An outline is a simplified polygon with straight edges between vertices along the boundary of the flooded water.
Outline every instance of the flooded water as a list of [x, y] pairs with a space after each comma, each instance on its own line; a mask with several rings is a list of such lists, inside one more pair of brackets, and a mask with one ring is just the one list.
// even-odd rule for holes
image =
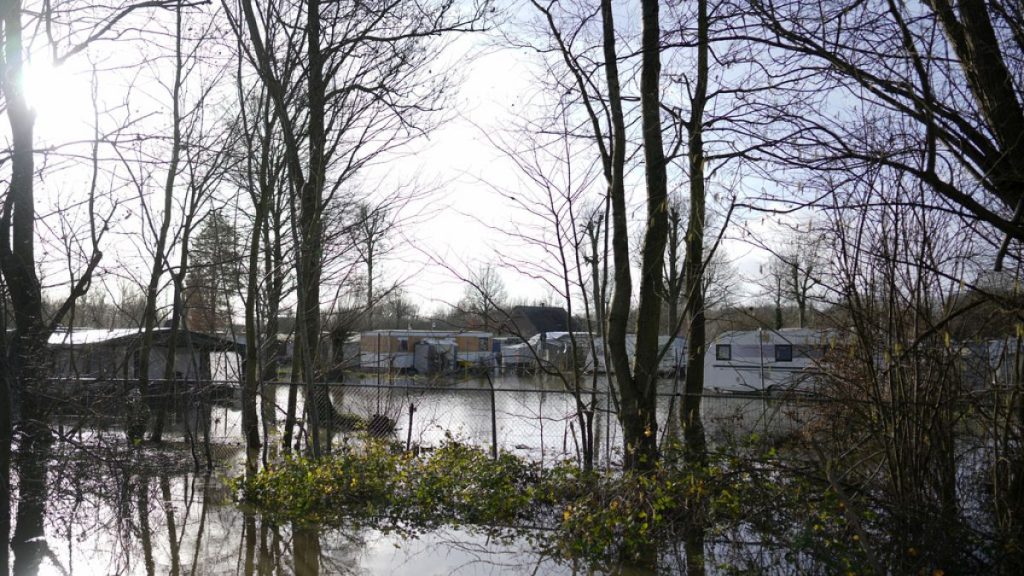
[[[525, 542], [496, 540], [467, 530], [445, 529], [423, 534], [415, 539], [368, 529], [326, 529], [272, 525], [232, 504], [222, 482], [217, 477], [186, 474], [130, 478], [119, 484], [115, 479], [102, 491], [93, 481], [73, 481], [55, 489], [46, 513], [44, 547], [35, 551], [36, 569], [19, 571], [46, 575], [79, 574], [304, 574], [446, 574], [535, 573], [568, 574], [573, 572], [533, 553]], [[14, 547], [24, 566], [32, 549]]]
[[48, 516], [46, 542], [48, 549], [39, 566], [38, 574], [265, 574], [279, 575], [350, 574], [459, 574], [523, 573], [568, 574], [572, 571], [533, 554], [525, 543], [499, 541], [466, 530], [444, 529], [410, 539], [369, 529], [323, 529], [313, 526], [274, 526], [230, 503], [222, 483], [215, 477], [184, 475], [174, 477], [136, 478], [120, 489], [126, 498], [109, 501], [92, 494], [74, 507], [73, 516], [65, 517], [56, 506]]
[[[383, 415], [393, 427], [386, 436], [402, 443], [428, 448], [435, 447], [449, 438], [486, 448], [496, 441], [498, 448], [546, 464], [579, 457], [580, 432], [576, 397], [567, 391], [563, 382], [555, 377], [503, 375], [488, 379], [481, 377], [429, 381], [415, 378], [370, 375], [328, 385], [331, 404], [340, 419], [354, 418], [366, 424], [377, 415]], [[814, 413], [813, 408], [785, 399], [732, 395], [706, 396], [701, 404], [708, 435], [712, 441], [731, 441], [744, 434], [783, 434], [799, 428]], [[607, 393], [607, 381], [602, 377], [596, 381], [596, 393], [582, 392], [580, 400], [594, 408], [594, 429], [597, 461], [611, 467], [621, 465], [622, 434], [615, 418], [615, 399]], [[676, 432], [680, 397], [676, 393], [681, 386], [669, 378], [659, 381], [659, 420], [662, 436]], [[236, 402], [216, 405], [213, 415], [215, 439], [230, 441], [240, 437], [241, 415]], [[284, 419], [289, 387], [284, 384], [267, 387], [275, 398], [274, 426], [280, 426]], [[341, 429], [335, 435], [334, 442], [342, 442], [353, 431]], [[304, 398], [301, 389], [297, 395], [297, 412], [301, 414]]]
[[[409, 537], [367, 528], [329, 529], [273, 525], [234, 504], [227, 479], [241, 470], [240, 413], [237, 399], [226, 399], [213, 405], [210, 440], [217, 467], [211, 475], [193, 473], [193, 455], [183, 442], [189, 418], [172, 420], [164, 446], [126, 447], [118, 427], [95, 427], [65, 431], [67, 441], [55, 443], [45, 464], [22, 461], [14, 473], [46, 475], [48, 483], [31, 494], [16, 494], [15, 536], [13, 565], [15, 574], [327, 574], [571, 574], [589, 572], [539, 555], [523, 533], [513, 538], [501, 538], [465, 528], [447, 528]], [[431, 381], [370, 377], [331, 387], [330, 400], [339, 417], [356, 417], [363, 421], [382, 414], [394, 423], [390, 438], [427, 448], [452, 438], [486, 447], [497, 439], [498, 447], [544, 463], [579, 457], [579, 438], [574, 396], [565, 393], [560, 381], [546, 378], [505, 376], [489, 380]], [[780, 429], [794, 424], [793, 416], [759, 398], [728, 398], [705, 403], [712, 436], [743, 430]], [[607, 410], [610, 398], [600, 391], [596, 398], [595, 432], [600, 464], [615, 465], [622, 457], [617, 423]], [[275, 417], [268, 420], [272, 443], [277, 443], [289, 386], [269, 387], [276, 399]], [[674, 404], [673, 382], [665, 381], [660, 406], [663, 422]], [[340, 429], [331, 440], [337, 447], [352, 431]]]
[[[276, 525], [233, 503], [223, 470], [208, 475], [169, 471], [151, 476], [122, 474], [124, 467], [90, 466], [57, 458], [50, 463], [50, 486], [39, 532], [25, 542], [13, 544], [14, 575], [64, 575], [75, 574], [142, 575], [165, 574], [310, 575], [327, 574], [406, 574], [413, 576], [456, 574], [562, 574], [595, 573], [558, 562], [539, 553], [523, 531], [513, 536], [492, 535], [481, 530], [447, 527], [414, 534], [386, 533], [371, 528]], [[175, 455], [149, 448], [138, 455], [139, 460], [175, 460]], [[30, 521], [19, 505], [18, 520]]]

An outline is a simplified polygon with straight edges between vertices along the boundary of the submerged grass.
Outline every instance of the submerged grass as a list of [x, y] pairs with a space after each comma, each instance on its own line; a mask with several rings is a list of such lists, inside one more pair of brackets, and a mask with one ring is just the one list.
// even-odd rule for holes
[[[811, 565], [833, 572], [859, 573], [869, 566], [859, 535], [846, 522], [842, 503], [825, 487], [763, 467], [751, 467], [737, 461], [719, 461], [705, 468], [665, 465], [648, 474], [585, 472], [571, 462], [545, 469], [508, 453], [494, 459], [479, 449], [450, 440], [432, 452], [416, 455], [383, 441], [369, 441], [319, 460], [292, 457], [235, 483], [237, 497], [273, 520], [339, 526], [360, 525], [386, 531], [418, 532], [446, 525], [478, 527], [491, 533], [523, 536], [542, 552], [556, 558], [580, 560], [597, 567], [625, 562], [646, 565], [657, 564], [658, 555], [696, 533], [714, 538], [746, 538], [759, 533], [761, 541], [784, 548], [783, 565]], [[763, 568], [763, 558], [746, 558], [742, 554], [710, 561], [726, 571]]]

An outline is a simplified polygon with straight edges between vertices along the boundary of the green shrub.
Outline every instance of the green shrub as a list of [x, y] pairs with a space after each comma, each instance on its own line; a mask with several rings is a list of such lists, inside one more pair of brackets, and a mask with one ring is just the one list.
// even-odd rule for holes
[[[517, 531], [540, 549], [558, 558], [578, 559], [595, 566], [652, 561], [661, 545], [677, 545], [693, 530], [722, 536], [760, 534], [764, 541], [786, 549], [794, 566], [808, 562], [828, 572], [857, 572], [868, 564], [858, 537], [848, 524], [842, 501], [822, 483], [766, 465], [725, 458], [706, 468], [661, 466], [649, 474], [585, 472], [569, 461], [544, 470], [509, 453], [494, 459], [486, 451], [450, 440], [434, 451], [415, 456], [385, 442], [370, 440], [356, 448], [314, 461], [301, 458], [291, 458], [236, 483], [238, 496], [275, 520], [312, 523], [368, 525], [380, 530], [413, 533], [443, 525], [468, 526], [487, 530], [492, 534]], [[727, 566], [743, 570], [742, 558]]]

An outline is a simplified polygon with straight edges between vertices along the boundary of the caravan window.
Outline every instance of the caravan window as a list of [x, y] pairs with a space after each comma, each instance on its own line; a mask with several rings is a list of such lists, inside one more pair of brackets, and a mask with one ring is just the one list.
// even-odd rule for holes
[[481, 338], [478, 338], [479, 347], [479, 351], [483, 351], [485, 352], [489, 350], [488, 345], [488, 338], [484, 337], [479, 337]]
[[731, 360], [731, 344], [717, 344], [716, 347], [716, 360], [727, 361]]
[[408, 338], [399, 338], [398, 340], [399, 346], [399, 350], [406, 353], [409, 349], [409, 343]]
[[793, 362], [793, 346], [790, 344], [777, 344], [775, 347], [775, 362]]

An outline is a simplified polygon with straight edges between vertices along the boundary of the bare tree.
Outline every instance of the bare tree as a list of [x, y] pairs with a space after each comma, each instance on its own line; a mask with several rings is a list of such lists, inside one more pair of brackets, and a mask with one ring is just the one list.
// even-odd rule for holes
[[[764, 42], [782, 49], [774, 52], [777, 67], [829, 70], [815, 84], [815, 93], [802, 108], [788, 111], [797, 133], [774, 153], [788, 162], [840, 171], [856, 171], [865, 164], [886, 166], [929, 187], [939, 195], [929, 200], [932, 206], [961, 214], [971, 229], [981, 223], [1005, 236], [1000, 253], [1005, 256], [1009, 241], [1024, 239], [1020, 165], [1024, 149], [1018, 136], [1024, 129], [1020, 68], [1015, 64], [1024, 49], [1024, 25], [1019, 8], [1014, 3], [969, 1], [952, 3], [942, 0], [909, 3], [870, 1], [852, 7], [822, 4], [816, 0], [783, 0], [750, 3], [765, 30]], [[844, 114], [834, 94], [857, 93], [857, 114]]]
[[507, 297], [503, 280], [493, 264], [488, 263], [477, 268], [470, 273], [464, 297], [458, 306], [459, 309], [469, 314], [478, 321], [484, 331], [488, 331], [500, 322], [499, 311], [505, 308], [505, 304]]
[[[320, 328], [320, 288], [323, 265], [323, 215], [335, 192], [362, 168], [382, 154], [425, 132], [432, 124], [432, 112], [442, 105], [451, 76], [436, 75], [432, 83], [420, 84], [431, 73], [431, 60], [442, 45], [443, 34], [472, 30], [483, 16], [483, 6], [475, 6], [462, 14], [452, 3], [396, 2], [376, 6], [359, 2], [288, 4], [264, 8], [244, 0], [241, 14], [228, 13], [234, 30], [270, 96], [284, 144], [291, 187], [297, 194], [295, 217], [298, 324], [296, 365], [305, 385], [308, 399], [313, 399]], [[288, 76], [271, 47], [277, 46], [302, 60], [302, 77]], [[302, 85], [301, 107], [307, 124], [300, 133], [287, 97], [293, 86]], [[318, 411], [310, 409], [311, 449], [315, 455], [321, 454]], [[267, 25], [283, 18], [295, 24], [275, 31]], [[272, 30], [284, 37], [278, 44], [271, 36]], [[293, 36], [294, 30], [302, 30], [302, 39]], [[318, 407], [316, 400], [307, 400], [307, 406]]]
[[[165, 262], [171, 223], [173, 216], [173, 203], [175, 186], [180, 160], [182, 136], [181, 131], [181, 94], [185, 67], [182, 46], [182, 7], [178, 5], [175, 15], [175, 62], [171, 93], [171, 142], [170, 159], [165, 178], [162, 215], [146, 291], [146, 308], [144, 316], [137, 377], [139, 397], [148, 400], [150, 396], [149, 390], [150, 372], [150, 355], [153, 338], [153, 331], [157, 321], [157, 301], [160, 285], [160, 281], [166, 266]], [[145, 431], [146, 421], [141, 421], [141, 428], [137, 425], [126, 428], [129, 439], [140, 439]]]
[[697, 6], [697, 27], [695, 37], [697, 52], [696, 78], [691, 96], [689, 117], [683, 124], [688, 135], [687, 146], [690, 186], [689, 202], [690, 208], [686, 236], [685, 280], [689, 326], [687, 337], [687, 367], [681, 416], [687, 452], [690, 458], [703, 463], [706, 459], [704, 431], [700, 413], [701, 396], [704, 384], [704, 351], [706, 347], [706, 307], [704, 286], [706, 206], [707, 197], [705, 174], [706, 153], [704, 142], [705, 110], [708, 100], [710, 33], [708, 1], [699, 0]]
[[[283, 246], [283, 204], [287, 198], [287, 182], [282, 182], [284, 163], [280, 147], [273, 138], [276, 122], [266, 90], [262, 86], [247, 95], [242, 75], [242, 53], [238, 51], [239, 65], [236, 73], [239, 107], [236, 125], [241, 137], [242, 157], [237, 163], [239, 187], [246, 190], [255, 211], [249, 236], [244, 298], [245, 334], [246, 338], [245, 377], [243, 384], [243, 431], [246, 441], [248, 471], [256, 468], [256, 451], [260, 445], [255, 404], [257, 391], [262, 400], [263, 435], [268, 437], [270, 422], [275, 419], [276, 403], [266, 384], [277, 379], [278, 332], [278, 318], [285, 281]], [[290, 450], [295, 408], [293, 387], [289, 392], [289, 403], [282, 443], [285, 450]]]
[[389, 291], [378, 307], [380, 313], [378, 317], [382, 327], [400, 329], [407, 327], [415, 320], [419, 309], [418, 305], [413, 302], [401, 288], [396, 288]]
[[394, 227], [394, 215], [384, 204], [372, 205], [367, 202], [360, 202], [353, 215], [353, 221], [349, 226], [352, 244], [357, 252], [359, 259], [366, 269], [365, 286], [366, 308], [368, 312], [367, 324], [373, 328], [373, 311], [377, 305], [377, 295], [374, 290], [379, 272], [379, 259], [389, 251], [389, 243]]
[[[550, 4], [531, 2], [544, 21], [550, 44], [569, 73], [565, 87], [583, 109], [585, 116], [583, 133], [588, 130], [599, 155], [610, 202], [610, 235], [614, 287], [607, 317], [608, 349], [620, 399], [619, 418], [624, 430], [625, 464], [627, 468], [646, 469], [653, 467], [657, 458], [657, 428], [655, 387], [659, 354], [658, 335], [661, 303], [657, 293], [668, 231], [667, 212], [667, 159], [662, 145], [661, 98], [661, 57], [659, 7], [657, 2], [641, 2], [642, 27], [639, 54], [640, 125], [642, 129], [646, 182], [645, 213], [636, 332], [636, 362], [631, 363], [626, 344], [632, 307], [633, 287], [630, 259], [625, 183], [627, 160], [627, 127], [622, 80], [620, 76], [617, 32], [611, 2], [603, 1], [599, 4], [600, 31], [594, 35], [603, 64], [593, 68], [573, 43], [591, 20], [589, 14], [599, 13], [583, 6], [560, 7]], [[601, 86], [593, 81], [600, 77]]]
[[[102, 255], [99, 245], [109, 218], [96, 212], [94, 184], [87, 206], [93, 223], [90, 229], [91, 254], [72, 283], [67, 285], [69, 295], [49, 319], [43, 316], [42, 288], [36, 269], [41, 260], [35, 250], [35, 235], [38, 218], [35, 193], [37, 173], [34, 126], [35, 114], [25, 92], [25, 66], [32, 46], [44, 45], [53, 62], [63, 62], [84, 51], [91, 43], [117, 35], [116, 24], [140, 5], [110, 10], [105, 7], [89, 7], [92, 17], [71, 22], [58, 18], [50, 3], [43, 3], [39, 10], [25, 8], [19, 0], [0, 6], [3, 34], [3, 52], [0, 61], [0, 87], [10, 128], [9, 183], [0, 212], [0, 271], [15, 314], [13, 335], [4, 334], [3, 383], [0, 388], [0, 504], [3, 511], [0, 538], [5, 544], [0, 549], [0, 574], [6, 574], [9, 567], [8, 556], [10, 496], [10, 459], [14, 419], [22, 420], [25, 432], [20, 447], [36, 461], [44, 463], [51, 438], [42, 419], [44, 405], [35, 398], [35, 388], [46, 376], [46, 342], [53, 329], [69, 312], [77, 299], [86, 293]], [[45, 463], [42, 469], [23, 470], [21, 474], [18, 531], [12, 540], [39, 545], [42, 523], [22, 514], [22, 510], [40, 514], [45, 497]], [[14, 572], [35, 570], [38, 560], [15, 558]], [[165, 2], [147, 2], [148, 7], [165, 6]]]
[[[162, 437], [166, 405], [164, 392], [154, 397], [150, 382], [155, 379], [170, 381], [175, 377], [174, 363], [179, 342], [187, 341], [187, 336], [179, 339], [178, 331], [185, 322], [185, 280], [189, 272], [190, 240], [199, 215], [222, 176], [225, 159], [226, 138], [209, 124], [216, 112], [209, 107], [210, 96], [223, 72], [204, 57], [205, 44], [212, 41], [216, 21], [203, 14], [190, 14], [187, 4], [177, 4], [173, 13], [171, 40], [171, 81], [165, 85], [171, 105], [170, 124], [164, 128], [170, 132], [167, 164], [153, 162], [144, 151], [136, 151], [134, 158], [122, 155], [122, 163], [131, 176], [137, 194], [145, 232], [152, 235], [153, 243], [146, 277], [141, 281], [145, 288], [146, 306], [142, 319], [137, 368], [139, 407], [157, 409], [150, 439], [160, 441]], [[163, 316], [170, 321], [168, 357], [164, 359], [162, 372], [153, 372], [152, 353], [155, 329]], [[131, 439], [141, 438], [147, 422], [145, 410], [141, 411], [125, 429]], [[168, 273], [170, 274], [171, 305], [170, 314], [161, 313], [158, 302], [163, 294]], [[151, 204], [150, 193], [157, 186], [161, 191], [160, 202]], [[177, 267], [170, 262], [175, 251], [178, 257]], [[196, 82], [201, 75], [204, 83]]]
[[[911, 542], [925, 542], [935, 564], [966, 567], [964, 549], [957, 543], [964, 528], [955, 463], [960, 433], [960, 403], [966, 401], [961, 346], [949, 337], [954, 321], [965, 309], [955, 304], [964, 296], [964, 284], [949, 281], [973, 267], [975, 248], [960, 233], [955, 216], [931, 211], [926, 206], [930, 191], [884, 168], [865, 180], [838, 187], [833, 206], [855, 198], [862, 207], [828, 212], [831, 246], [827, 293], [850, 324], [846, 344], [838, 344], [829, 358], [827, 393], [837, 399], [823, 415], [830, 423], [813, 441], [823, 468], [831, 468], [830, 481], [836, 487], [840, 478], [877, 491], [879, 504], [894, 522], [897, 550]], [[866, 541], [864, 547], [878, 557], [887, 543]], [[870, 452], [877, 466], [849, 465]], [[903, 563], [906, 554], [890, 556]]]
[[806, 328], [808, 311], [821, 283], [824, 265], [822, 258], [822, 252], [825, 247], [820, 231], [810, 229], [814, 223], [809, 223], [807, 232], [794, 231], [787, 241], [776, 243], [779, 247], [773, 249], [771, 259], [759, 284], [772, 301], [775, 311], [775, 329], [784, 328], [783, 303], [792, 303], [797, 309], [797, 325], [801, 328]]

